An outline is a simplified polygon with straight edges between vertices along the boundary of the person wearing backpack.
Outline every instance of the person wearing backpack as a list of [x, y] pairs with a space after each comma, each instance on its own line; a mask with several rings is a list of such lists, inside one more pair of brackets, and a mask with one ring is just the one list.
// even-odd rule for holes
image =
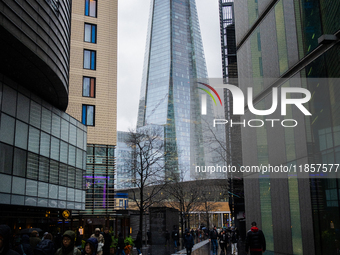
[[51, 255], [55, 253], [55, 249], [54, 244], [52, 240], [52, 235], [49, 233], [47, 233], [44, 238], [41, 242], [37, 244], [36, 248], [34, 250], [34, 254], [37, 255]]
[[75, 241], [76, 235], [75, 237], [75, 232], [71, 230], [67, 230], [63, 235], [62, 243], [61, 248], [59, 248], [55, 254], [56, 255], [81, 255], [81, 254], [80, 250], [75, 247]]

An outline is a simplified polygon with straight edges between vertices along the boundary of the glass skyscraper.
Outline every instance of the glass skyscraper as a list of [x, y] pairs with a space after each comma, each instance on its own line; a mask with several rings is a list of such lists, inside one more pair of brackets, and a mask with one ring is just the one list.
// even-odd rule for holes
[[[147, 39], [138, 117], [137, 128], [151, 124], [164, 125], [165, 131], [166, 169], [174, 173], [180, 174], [182, 179], [189, 179], [191, 169], [197, 165], [205, 165], [206, 152], [204, 147], [203, 138], [201, 107], [199, 89], [197, 89], [197, 78], [204, 82], [207, 75], [195, 0], [152, 0], [151, 5], [149, 25]], [[208, 104], [207, 116], [212, 117], [211, 104]], [[166, 177], [171, 178], [167, 173], [171, 173], [166, 171]]]

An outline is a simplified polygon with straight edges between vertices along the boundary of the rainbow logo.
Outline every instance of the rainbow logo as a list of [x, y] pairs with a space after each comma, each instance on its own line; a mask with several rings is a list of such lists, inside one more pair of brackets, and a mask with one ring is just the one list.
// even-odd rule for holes
[[[215, 93], [215, 94], [219, 100], [219, 101], [222, 107], [222, 102], [220, 97], [219, 95], [213, 87], [207, 84], [201, 82], [197, 82], [200, 84], [205, 86]], [[213, 100], [215, 104], [216, 105], [217, 105], [216, 101], [214, 97], [210, 91], [206, 89], [198, 87], [198, 89], [200, 89], [206, 92]]]

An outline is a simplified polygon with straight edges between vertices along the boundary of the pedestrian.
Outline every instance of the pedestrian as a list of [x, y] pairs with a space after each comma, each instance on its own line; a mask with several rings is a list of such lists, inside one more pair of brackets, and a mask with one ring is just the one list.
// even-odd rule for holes
[[170, 234], [168, 230], [169, 229], [166, 229], [165, 236], [165, 245], [167, 246], [169, 244], [170, 238]]
[[30, 245], [33, 251], [35, 249], [36, 245], [42, 241], [39, 237], [39, 233], [35, 230], [34, 229], [31, 233], [30, 238]]
[[172, 232], [172, 240], [173, 238], [175, 248], [177, 248], [178, 243], [179, 239], [179, 231], [178, 231], [176, 226], [174, 226], [174, 228]]
[[66, 230], [62, 237], [61, 249], [60, 247], [55, 254], [56, 255], [81, 255], [81, 254], [80, 250], [75, 247], [75, 241], [76, 235], [75, 237], [75, 232], [71, 230]]
[[216, 255], [217, 255], [218, 243], [217, 241], [218, 233], [215, 225], [213, 229], [212, 229], [210, 233], [210, 237], [209, 242], [211, 242], [212, 246], [213, 254]]
[[98, 242], [98, 249], [97, 251], [98, 255], [102, 255], [103, 253], [103, 247], [105, 243], [103, 235], [100, 232], [100, 228], [96, 228], [95, 231], [96, 232], [89, 237], [92, 238], [96, 238]]
[[191, 255], [193, 246], [194, 246], [194, 239], [192, 235], [191, 235], [189, 231], [186, 231], [186, 233], [184, 237], [184, 247], [186, 248], [187, 254], [187, 255]]
[[134, 241], [135, 246], [137, 250], [137, 254], [140, 255], [142, 254], [141, 250], [142, 246], [142, 236], [141, 231], [138, 231], [136, 239]]
[[116, 255], [120, 255], [119, 254], [125, 255], [124, 249], [125, 247], [124, 239], [122, 233], [119, 233], [118, 238], [117, 251]]
[[251, 225], [251, 229], [247, 232], [245, 244], [245, 250], [248, 254], [248, 250], [250, 250], [250, 255], [262, 255], [262, 253], [266, 251], [266, 243], [264, 235], [262, 231], [256, 226], [256, 222], [252, 222]]
[[77, 229], [75, 230], [76, 236], [75, 246], [78, 248], [81, 248], [82, 246], [82, 238], [80, 234], [80, 231]]
[[147, 241], [149, 245], [152, 245], [152, 234], [150, 228], [147, 232], [147, 235], [148, 241]]
[[33, 250], [30, 245], [30, 240], [29, 236], [25, 234], [26, 235], [23, 235], [21, 239], [21, 243], [16, 247], [15, 246], [15, 251], [16, 251], [21, 255], [25, 254], [28, 255], [33, 255]]
[[20, 254], [10, 248], [10, 243], [11, 231], [8, 225], [0, 225], [0, 255], [18, 255]]
[[45, 238], [45, 237], [48, 233], [49, 232], [45, 232], [43, 235], [42, 240], [41, 238], [42, 242]]
[[194, 229], [190, 229], [192, 230], [190, 232], [192, 236], [195, 240], [195, 233]]
[[92, 237], [92, 238], [87, 239], [85, 245], [85, 247], [81, 254], [84, 255], [97, 255], [98, 244], [98, 240], [97, 239]]
[[219, 242], [221, 250], [221, 255], [227, 254], [227, 249], [229, 240], [228, 235], [226, 232], [226, 229], [223, 229], [219, 236]]
[[44, 240], [43, 240], [38, 244], [34, 250], [34, 254], [37, 255], [51, 255], [55, 253], [55, 248], [54, 244], [52, 240], [53, 239], [52, 234], [48, 233], [45, 235], [44, 236]]
[[103, 255], [110, 255], [110, 246], [112, 242], [112, 237], [110, 233], [109, 232], [109, 228], [107, 227], [106, 226], [104, 232], [103, 236], [104, 238]]
[[62, 234], [60, 232], [60, 228], [57, 228], [57, 232], [58, 231], [54, 238], [54, 243], [56, 251], [57, 250], [61, 247], [62, 243]]
[[233, 254], [237, 255], [238, 251], [237, 249], [238, 239], [239, 239], [238, 234], [234, 226], [232, 227], [231, 228], [231, 244], [232, 254]]

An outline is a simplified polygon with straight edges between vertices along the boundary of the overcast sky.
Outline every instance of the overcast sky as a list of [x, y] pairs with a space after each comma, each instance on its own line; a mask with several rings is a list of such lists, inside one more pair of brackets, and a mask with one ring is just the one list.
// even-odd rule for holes
[[[148, 21], [150, 6], [150, 0], [122, 0], [118, 2], [118, 95], [117, 131], [126, 131], [130, 128], [135, 128], [136, 124], [139, 99], [146, 40]], [[208, 74], [209, 78], [217, 78], [222, 77], [220, 41], [219, 20], [218, 0], [196, 0], [198, 14], [207, 66]]]

